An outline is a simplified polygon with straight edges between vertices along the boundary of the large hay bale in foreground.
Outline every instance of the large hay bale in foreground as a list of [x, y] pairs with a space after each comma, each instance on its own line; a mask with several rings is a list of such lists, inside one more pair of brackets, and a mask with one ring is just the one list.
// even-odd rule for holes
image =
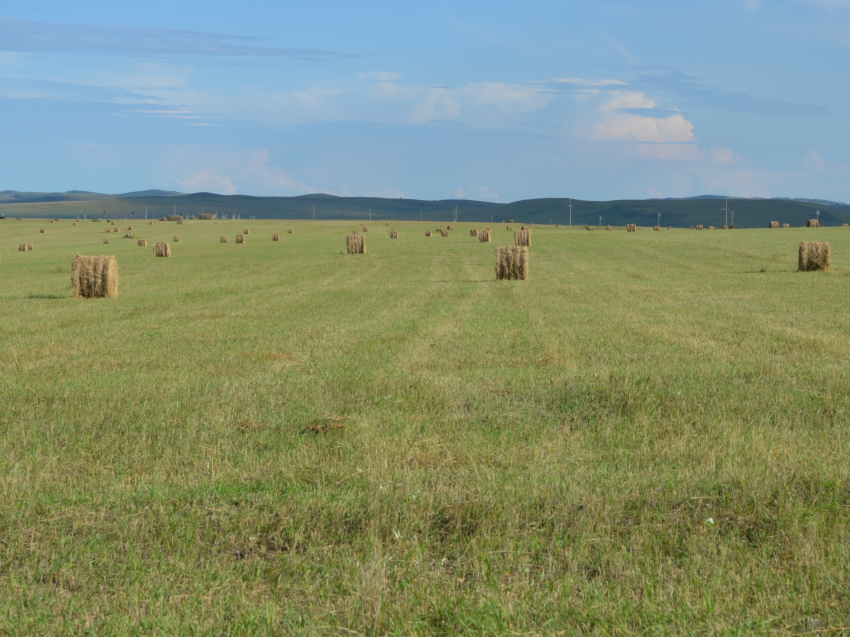
[[779, 222], [777, 221], [770, 221], [768, 227], [770, 229], [779, 228]]
[[272, 236], [272, 241], [276, 242], [280, 240], [280, 235], [276, 233], [275, 232]]
[[817, 219], [810, 219], [808, 220], [807, 221], [807, 227], [818, 228], [819, 226], [819, 220]]
[[496, 248], [495, 255], [495, 267], [497, 280], [527, 280], [529, 275], [529, 255], [527, 246], [509, 246], [507, 247]]
[[626, 228], [627, 230], [627, 232], [636, 232], [637, 227], [636, 224], [627, 224]]
[[220, 236], [220, 243], [227, 243], [227, 237], [225, 236]]
[[71, 271], [72, 293], [75, 298], [114, 298], [118, 296], [118, 267], [114, 256], [87, 256], [75, 255], [71, 265]]
[[830, 265], [830, 247], [828, 243], [822, 242], [812, 242], [804, 241], [800, 243], [798, 266], [799, 271], [825, 271], [829, 269]]
[[147, 241], [144, 239], [139, 239], [137, 242], [138, 246], [141, 247], [146, 247], [147, 245]]
[[478, 235], [479, 234], [477, 229], [471, 229], [470, 232], [470, 236], [477, 237]]
[[514, 232], [515, 245], [528, 247], [531, 243], [531, 235], [530, 230], [526, 230], [524, 227], [520, 230]]
[[346, 236], [347, 242], [347, 250], [348, 254], [366, 254], [365, 237], [357, 234], [356, 234]]
[[398, 237], [398, 233], [397, 229], [391, 229], [389, 235], [391, 239], [397, 239]]
[[154, 245], [153, 250], [155, 257], [170, 257], [171, 253], [170, 244], [167, 242], [159, 242]]
[[782, 226], [782, 228], [790, 228], [790, 224], [788, 223], [783, 223]]
[[236, 234], [238, 235], [235, 235], [235, 243], [240, 244], [244, 243], [244, 235], [240, 234]]

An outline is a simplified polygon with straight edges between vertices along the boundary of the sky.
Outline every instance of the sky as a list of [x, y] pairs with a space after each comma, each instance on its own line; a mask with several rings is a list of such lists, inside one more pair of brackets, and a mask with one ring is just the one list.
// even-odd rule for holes
[[0, 3], [0, 189], [32, 191], [84, 190], [117, 193], [153, 188], [191, 192], [287, 196], [313, 193], [430, 199], [467, 198], [507, 203], [535, 197], [568, 197], [587, 200], [691, 196], [804, 197], [850, 202], [850, 0], [579, 1], [370, 1], [147, 0], [143, 2], [30, 0]]

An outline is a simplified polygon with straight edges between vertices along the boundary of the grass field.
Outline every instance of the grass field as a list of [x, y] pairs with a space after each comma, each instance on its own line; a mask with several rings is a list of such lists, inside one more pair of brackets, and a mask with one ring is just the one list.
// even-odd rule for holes
[[[529, 282], [495, 282], [493, 247], [512, 244], [513, 235], [498, 225], [492, 244], [481, 244], [460, 222], [448, 238], [423, 236], [427, 224], [398, 222], [399, 240], [390, 240], [384, 224], [371, 224], [365, 255], [345, 255], [345, 234], [359, 225], [336, 222], [235, 221], [135, 224], [134, 239], [104, 233], [105, 223], [0, 221], [0, 635], [312, 635], [850, 635], [850, 577], [850, 228], [712, 231], [533, 229]], [[115, 254], [121, 271], [119, 299], [70, 299], [70, 259], [77, 254]], [[797, 246], [802, 239], [830, 241], [834, 267], [827, 273], [796, 273]], [[152, 244], [177, 234], [171, 259], [153, 258]], [[245, 245], [234, 244], [233, 235], [248, 227]], [[35, 244], [32, 252], [15, 251], [26, 240]]]

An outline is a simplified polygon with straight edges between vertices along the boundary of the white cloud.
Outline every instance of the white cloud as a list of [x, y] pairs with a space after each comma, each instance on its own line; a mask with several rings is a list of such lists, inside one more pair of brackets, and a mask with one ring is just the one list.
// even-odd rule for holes
[[625, 86], [627, 83], [622, 81], [613, 79], [591, 80], [587, 80], [579, 78], [554, 78], [554, 82], [559, 83], [563, 83], [587, 87], [601, 87], [621, 85]]
[[680, 114], [673, 114], [665, 117], [645, 116], [632, 112], [622, 112], [624, 108], [634, 111], [642, 109], [654, 109], [655, 101], [645, 97], [642, 92], [616, 92], [600, 109], [604, 114], [592, 127], [592, 137], [601, 140], [617, 140], [635, 142], [647, 142], [661, 144], [688, 142], [694, 142], [693, 125]]
[[844, 162], [836, 163], [830, 163], [825, 160], [819, 149], [808, 149], [801, 159], [802, 164], [807, 168], [816, 172], [832, 174], [839, 174], [848, 172], [850, 169]]
[[470, 199], [482, 201], [498, 201], [500, 197], [499, 193], [488, 187], [478, 184], [474, 185], [470, 185], [465, 188], [457, 187], [450, 192], [456, 199]]

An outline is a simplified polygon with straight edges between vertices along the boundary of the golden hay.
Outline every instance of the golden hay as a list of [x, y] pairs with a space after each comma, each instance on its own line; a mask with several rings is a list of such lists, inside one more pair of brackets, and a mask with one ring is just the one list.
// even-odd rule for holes
[[432, 231], [430, 230], [426, 230], [425, 232], [425, 236], [428, 237], [432, 236]]
[[442, 230], [441, 232], [441, 236], [444, 237], [448, 237], [449, 235], [449, 231], [447, 230]]
[[708, 226], [709, 231], [710, 230], [714, 230], [716, 228], [713, 226]]
[[235, 243], [241, 244], [245, 242], [244, 239], [244, 235], [240, 234], [237, 234], [235, 237]]
[[117, 226], [113, 228], [113, 232], [116, 233], [117, 233], [121, 230]]
[[527, 247], [531, 245], [531, 232], [523, 227], [520, 231], [514, 231], [515, 246], [523, 246]]
[[390, 225], [389, 222], [385, 222], [385, 226], [389, 226]]
[[211, 220], [215, 217], [211, 214], [207, 213], [203, 213], [197, 217], [201, 220]]
[[362, 232], [366, 233], [367, 231], [368, 233], [368, 227], [364, 225], [362, 227]]
[[114, 256], [86, 256], [76, 255], [73, 260], [71, 266], [72, 295], [76, 298], [114, 298], [118, 296], [118, 267]]
[[132, 226], [128, 226], [127, 229], [128, 231], [132, 231], [133, 227], [132, 229]]
[[46, 233], [46, 230], [43, 228], [41, 228], [40, 231], [40, 233]]
[[782, 226], [784, 228], [790, 228], [790, 224], [788, 223], [783, 223]]
[[777, 221], [770, 221], [768, 227], [770, 229], [779, 228], [779, 222]]
[[471, 229], [470, 232], [470, 236], [477, 237], [479, 234], [478, 230], [476, 229]]
[[527, 246], [510, 246], [495, 249], [495, 267], [497, 280], [527, 280], [529, 277], [529, 255]]
[[661, 229], [659, 225], [655, 225], [654, 227], [653, 225], [653, 231], [659, 232]]
[[849, 224], [850, 226], [850, 224], [846, 223], [842, 223], [842, 227], [848, 227]]
[[108, 238], [104, 238], [103, 241], [104, 244], [109, 244], [109, 238], [107, 237]]
[[105, 230], [106, 233], [110, 233], [111, 231], [112, 230], [108, 227], [106, 227]]
[[454, 230], [453, 226], [449, 225], [447, 226], [447, 230], [452, 231]]
[[72, 225], [75, 226], [77, 225], [77, 222], [73, 222]]
[[174, 237], [173, 235], [173, 242], [179, 242], [180, 238], [180, 237], [175, 235]]
[[181, 222], [183, 221], [183, 217], [180, 215], [169, 215], [166, 220], [165, 218], [161, 219], [162, 220], [172, 221]]
[[144, 239], [139, 239], [137, 242], [138, 246], [141, 247], [146, 247], [147, 245], [147, 241]]
[[293, 228], [289, 228], [288, 230], [288, 234], [293, 234], [294, 231]]
[[700, 224], [695, 226], [696, 230], [703, 230], [703, 225]]
[[636, 232], [637, 227], [636, 224], [627, 224], [626, 228], [627, 230], [627, 232]]
[[594, 227], [589, 225], [587, 225], [586, 228], [587, 231], [594, 231]]
[[807, 227], [818, 228], [819, 226], [819, 220], [817, 219], [810, 219], [808, 220], [807, 221]]
[[397, 239], [398, 237], [398, 233], [397, 229], [391, 229], [389, 235], [391, 239]]
[[170, 244], [167, 242], [159, 242], [154, 245], [153, 249], [155, 257], [170, 257], [171, 253]]
[[33, 249], [33, 243], [26, 243], [26, 250], [28, 251], [32, 251]]
[[348, 254], [366, 254], [365, 236], [354, 234], [346, 236], [347, 242], [347, 250]]
[[245, 235], [249, 234], [249, 229], [245, 228], [242, 234]]
[[725, 230], [729, 229], [729, 226], [725, 225], [723, 225], [721, 229]]
[[510, 231], [512, 230], [512, 226], [511, 225], [507, 225], [506, 228], [506, 230]]
[[830, 265], [830, 247], [828, 243], [822, 242], [812, 242], [804, 241], [800, 243], [798, 266], [799, 271], [824, 271], [829, 269]]
[[149, 221], [149, 225], [153, 225], [153, 221]]
[[55, 220], [51, 219], [50, 222], [51, 224], [54, 223]]
[[220, 243], [227, 243], [227, 237], [225, 236], [220, 236]]
[[166, 221], [170, 220], [166, 217], [163, 217], [159, 218], [159, 221]]
[[272, 241], [276, 241], [275, 242], [280, 240], [280, 235], [276, 233], [275, 232], [272, 236]]
[[612, 230], [612, 226], [611, 225], [607, 225], [606, 227], [606, 231], [610, 231]]
[[27, 251], [27, 244], [25, 243], [21, 243], [23, 244], [19, 244], [18, 251]]
[[491, 231], [488, 227], [484, 230], [479, 232], [478, 239], [479, 237], [479, 242], [491, 242]]

